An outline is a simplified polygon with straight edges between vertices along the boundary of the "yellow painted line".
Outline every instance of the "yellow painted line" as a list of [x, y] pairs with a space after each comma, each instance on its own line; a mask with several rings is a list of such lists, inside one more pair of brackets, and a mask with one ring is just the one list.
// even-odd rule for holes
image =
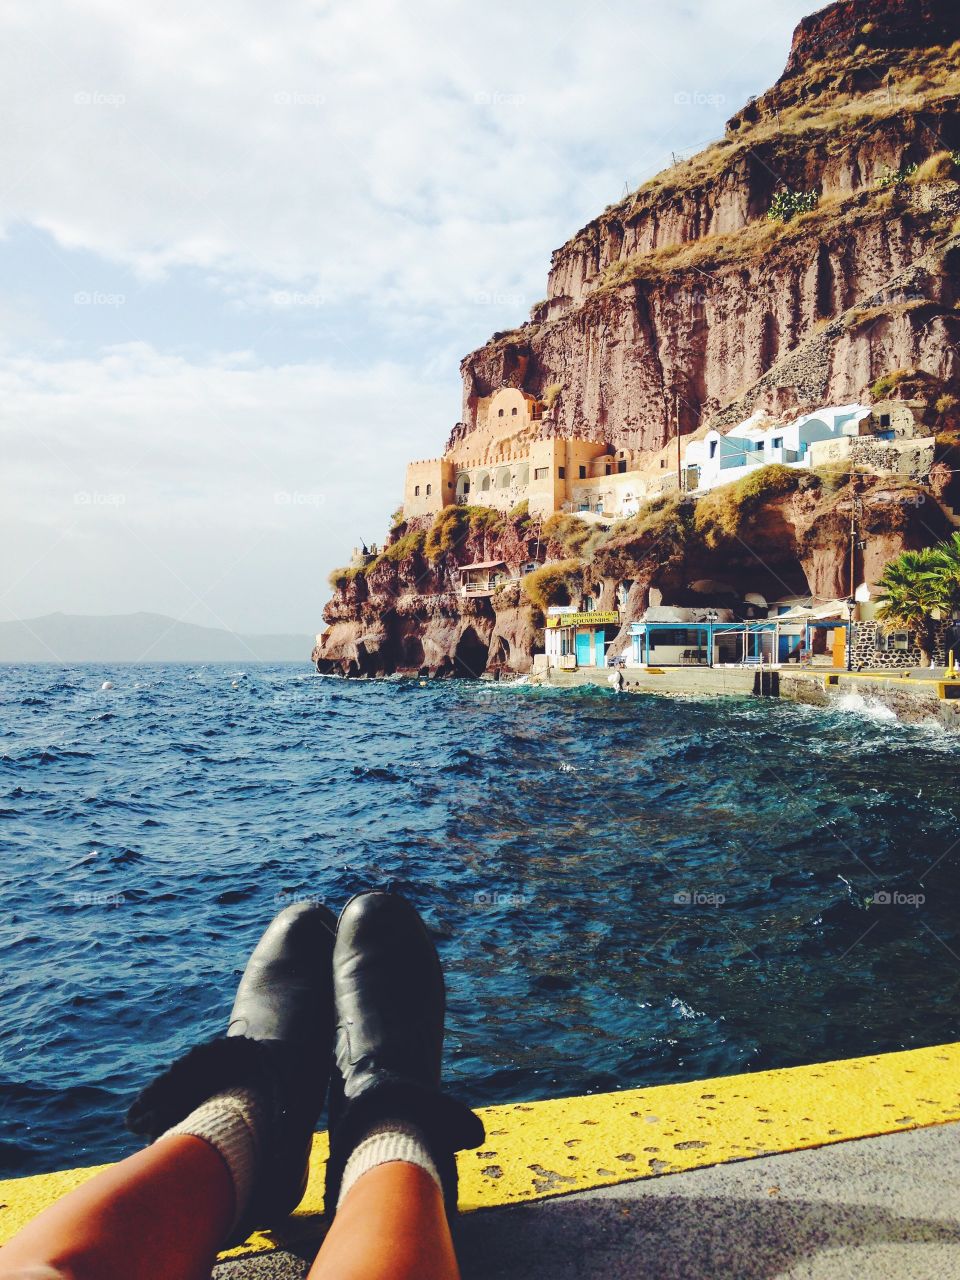
[[[458, 1154], [461, 1208], [464, 1212], [533, 1200], [717, 1164], [960, 1120], [960, 1042], [931, 1048], [612, 1093], [481, 1108], [488, 1136], [482, 1149]], [[0, 1244], [55, 1199], [99, 1171], [91, 1168], [0, 1182]], [[328, 1136], [316, 1135], [306, 1199], [280, 1234], [258, 1233], [232, 1254], [262, 1251], [318, 1233]]]

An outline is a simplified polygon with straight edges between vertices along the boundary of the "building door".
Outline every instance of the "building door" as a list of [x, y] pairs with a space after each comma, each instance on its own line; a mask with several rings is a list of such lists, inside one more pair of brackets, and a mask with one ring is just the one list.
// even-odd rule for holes
[[594, 633], [596, 662], [594, 664], [598, 667], [605, 667], [605, 649], [606, 645], [605, 632], [599, 630]]
[[577, 632], [576, 637], [576, 657], [578, 666], [591, 666], [591, 655], [590, 632]]
[[833, 662], [835, 667], [844, 667], [846, 663], [846, 627], [839, 626], [833, 629]]

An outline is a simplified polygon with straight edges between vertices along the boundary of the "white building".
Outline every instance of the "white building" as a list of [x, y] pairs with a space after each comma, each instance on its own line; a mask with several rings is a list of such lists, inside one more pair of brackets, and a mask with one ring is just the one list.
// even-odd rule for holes
[[758, 412], [726, 434], [711, 430], [702, 440], [688, 444], [685, 457], [687, 491], [698, 493], [738, 480], [750, 472], [775, 463], [795, 467], [810, 467], [810, 448], [817, 442], [859, 436], [862, 422], [871, 416], [871, 409], [857, 404], [827, 408], [804, 416], [789, 425], [761, 427], [764, 415]]

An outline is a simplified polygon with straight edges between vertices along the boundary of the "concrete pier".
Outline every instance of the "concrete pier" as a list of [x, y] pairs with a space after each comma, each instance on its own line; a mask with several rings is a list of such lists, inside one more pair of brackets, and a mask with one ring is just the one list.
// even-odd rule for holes
[[[960, 1276], [960, 1044], [604, 1094], [484, 1108], [487, 1138], [482, 1149], [459, 1154], [461, 1219], [456, 1228], [464, 1279], [485, 1277], [565, 1278], [598, 1276], [729, 1277], [746, 1280], [792, 1277]], [[302, 1206], [278, 1232], [256, 1233], [240, 1248], [222, 1256], [216, 1280], [304, 1276], [324, 1233], [320, 1199], [328, 1140], [322, 1133], [315, 1138], [310, 1184]], [[0, 1242], [69, 1189], [98, 1172], [87, 1168], [0, 1183]]]
[[[828, 668], [724, 667], [628, 667], [622, 670], [625, 692], [684, 697], [762, 696], [826, 707], [846, 694], [862, 700], [865, 705], [880, 705], [894, 712], [898, 719], [911, 723], [936, 722], [949, 729], [960, 730], [960, 679], [941, 671], [906, 670], [902, 672], [860, 673]], [[616, 672], [601, 668], [583, 668], [573, 671], [552, 670], [533, 674], [532, 681], [545, 687], [572, 688], [589, 685], [611, 689], [610, 678]]]

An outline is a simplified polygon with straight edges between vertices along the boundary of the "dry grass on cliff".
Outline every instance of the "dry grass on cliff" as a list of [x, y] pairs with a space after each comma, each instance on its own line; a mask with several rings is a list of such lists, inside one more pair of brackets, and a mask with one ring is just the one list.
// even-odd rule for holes
[[570, 604], [582, 588], [584, 566], [581, 560], [572, 558], [567, 560], [546, 564], [522, 578], [521, 587], [522, 591], [533, 604], [544, 612], [552, 605]]
[[[879, 122], [902, 115], [944, 108], [960, 95], [960, 41], [948, 50], [938, 46], [912, 52], [891, 67], [889, 54], [831, 56], [829, 63], [814, 67], [804, 81], [790, 85], [798, 100], [785, 100], [778, 87], [758, 99], [759, 119], [734, 118], [737, 124], [733, 131], [694, 155], [655, 175], [629, 196], [609, 206], [603, 217], [630, 221], [663, 200], [678, 197], [701, 190], [755, 155], [758, 148], [821, 140], [831, 152], [851, 147], [859, 134]], [[920, 181], [936, 181], [956, 175], [947, 172], [943, 151], [937, 163]], [[872, 86], [864, 90], [851, 88], [851, 81], [872, 76]], [[929, 166], [936, 156], [923, 163]]]
[[707, 494], [698, 500], [694, 518], [694, 529], [706, 547], [716, 549], [725, 542], [742, 537], [754, 515], [770, 501], [795, 491], [799, 487], [802, 477], [797, 470], [777, 463], [754, 471], [735, 483], [726, 485]]

